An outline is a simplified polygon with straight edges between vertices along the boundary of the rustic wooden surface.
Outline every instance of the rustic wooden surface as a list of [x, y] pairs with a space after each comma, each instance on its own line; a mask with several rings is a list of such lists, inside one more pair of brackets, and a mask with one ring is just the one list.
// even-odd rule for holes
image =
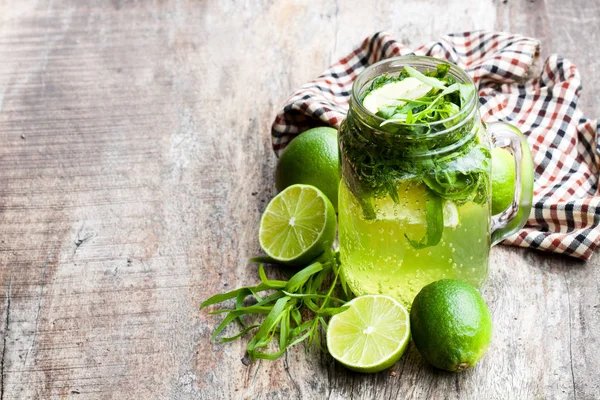
[[458, 375], [439, 372], [425, 365], [412, 346], [394, 370], [374, 375], [351, 374], [317, 351], [297, 348], [277, 362], [242, 363], [245, 343], [210, 344], [208, 338], [220, 317], [197, 311], [201, 300], [212, 294], [258, 280], [254, 268], [246, 259], [258, 253], [257, 225], [266, 201], [275, 193], [272, 180], [275, 158], [270, 149], [269, 130], [273, 116], [292, 89], [317, 74], [369, 34], [385, 28], [407, 44], [417, 45], [452, 31], [496, 28], [540, 37], [546, 55], [556, 51], [578, 64], [584, 79], [583, 110], [600, 114], [599, 47], [600, 5], [599, 1], [523, 0], [456, 0], [345, 2], [258, 1], [128, 0], [96, 1], [0, 0], [0, 375], [1, 399], [325, 399], [600, 399], [600, 277], [598, 256], [588, 263], [542, 253], [499, 246], [492, 250], [490, 279], [484, 293], [493, 313], [495, 330], [492, 347], [477, 369]]

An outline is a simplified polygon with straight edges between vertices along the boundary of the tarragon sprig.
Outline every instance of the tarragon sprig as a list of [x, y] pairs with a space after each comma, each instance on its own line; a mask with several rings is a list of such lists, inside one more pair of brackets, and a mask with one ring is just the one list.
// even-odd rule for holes
[[[241, 330], [234, 336], [221, 338], [218, 342], [229, 342], [235, 340], [248, 333], [255, 331], [247, 346], [247, 352], [251, 359], [277, 359], [290, 347], [307, 340], [309, 345], [315, 343], [324, 350], [320, 340], [319, 327], [326, 329], [328, 318], [347, 309], [344, 305], [348, 293], [339, 276], [340, 266], [337, 252], [327, 251], [312, 263], [294, 274], [287, 280], [272, 280], [267, 277], [263, 264], [259, 264], [258, 271], [261, 282], [255, 286], [244, 287], [222, 294], [215, 295], [203, 302], [200, 308], [235, 299], [235, 307], [231, 309], [223, 309], [211, 312], [211, 314], [227, 313], [227, 315], [214, 331], [211, 340], [215, 340], [220, 333], [235, 320], [239, 323]], [[244, 317], [252, 315], [266, 315], [261, 323], [248, 324]], [[268, 351], [271, 342], [278, 335], [277, 351]], [[333, 296], [341, 286], [343, 299]], [[268, 260], [261, 256], [251, 261], [263, 262]], [[249, 297], [255, 304], [246, 305]]]

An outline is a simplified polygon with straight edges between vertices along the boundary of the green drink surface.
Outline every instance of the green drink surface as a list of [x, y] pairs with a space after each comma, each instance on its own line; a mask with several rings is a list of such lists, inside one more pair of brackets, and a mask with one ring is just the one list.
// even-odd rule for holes
[[489, 229], [489, 202], [480, 205], [470, 201], [460, 205], [447, 201], [444, 205], [444, 227], [441, 240], [436, 245], [419, 249], [412, 246], [406, 237], [419, 238], [426, 234], [426, 189], [422, 182], [403, 181], [398, 187], [399, 202], [394, 202], [389, 195], [374, 200], [375, 219], [365, 219], [359, 201], [342, 180], [339, 193], [339, 238], [343, 277], [355, 295], [372, 294], [385, 294], [396, 298], [408, 307], [422, 287], [436, 280], [447, 278], [463, 280], [478, 288], [486, 281], [490, 241]]

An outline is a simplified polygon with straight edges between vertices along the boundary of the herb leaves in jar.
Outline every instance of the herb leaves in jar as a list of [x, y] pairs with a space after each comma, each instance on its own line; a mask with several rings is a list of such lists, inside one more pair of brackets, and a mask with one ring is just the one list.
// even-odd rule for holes
[[365, 220], [377, 219], [377, 210], [373, 200], [388, 196], [398, 205], [399, 201], [398, 187], [404, 182], [412, 182], [425, 185], [426, 209], [426, 228], [424, 236], [420, 238], [405, 236], [412, 247], [418, 249], [437, 245], [441, 239], [444, 227], [444, 204], [450, 200], [456, 207], [471, 201], [480, 205], [489, 202], [489, 151], [479, 143], [479, 125], [468, 110], [475, 95], [474, 84], [458, 82], [450, 73], [450, 64], [439, 64], [435, 70], [422, 72], [406, 65], [398, 75], [383, 74], [374, 78], [358, 99], [371, 114], [364, 117], [358, 117], [350, 113], [340, 129], [340, 143], [344, 156], [342, 160], [342, 172], [350, 190], [360, 203]]

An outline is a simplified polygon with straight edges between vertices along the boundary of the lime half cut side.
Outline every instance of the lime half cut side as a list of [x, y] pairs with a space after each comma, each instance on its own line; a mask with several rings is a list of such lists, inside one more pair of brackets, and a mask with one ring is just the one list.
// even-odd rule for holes
[[365, 295], [356, 298], [346, 304], [350, 308], [333, 316], [330, 321], [327, 332], [327, 346], [330, 353], [333, 357], [349, 369], [361, 372], [377, 372], [387, 369], [396, 363], [403, 354], [409, 341], [410, 335], [409, 315], [407, 311], [397, 300], [385, 295]]
[[326, 196], [314, 186], [298, 184], [288, 187], [277, 195], [267, 206], [261, 218], [259, 232], [259, 242], [264, 252], [273, 259], [285, 264], [300, 266], [309, 263], [326, 250], [331, 248], [336, 235], [336, 218], [334, 208]]

